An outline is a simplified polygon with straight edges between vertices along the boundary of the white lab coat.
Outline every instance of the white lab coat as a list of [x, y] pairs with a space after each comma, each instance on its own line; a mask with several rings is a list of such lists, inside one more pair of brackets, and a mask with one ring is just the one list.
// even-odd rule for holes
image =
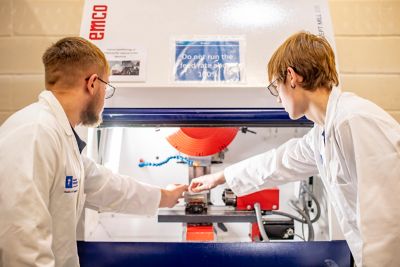
[[[315, 125], [303, 138], [290, 140], [276, 149], [264, 153], [238, 163], [225, 169], [224, 174], [228, 185], [237, 195], [244, 195], [267, 187], [276, 186], [287, 182], [300, 180], [319, 173], [330, 198], [333, 208], [337, 215], [340, 226], [358, 266], [400, 266], [400, 126], [393, 118], [375, 104], [350, 93], [343, 93], [336, 88], [331, 91], [328, 103], [325, 128]], [[325, 129], [325, 142], [322, 134]]]
[[85, 202], [89, 205], [101, 211], [110, 211], [148, 215], [154, 215], [159, 205], [161, 194], [159, 188], [139, 182], [129, 177], [115, 174], [79, 153], [78, 146], [69, 122], [61, 105], [50, 91], [43, 91], [39, 97], [39, 101], [12, 115], [0, 128], [0, 267], [15, 266], [79, 266], [76, 242], [76, 226]]

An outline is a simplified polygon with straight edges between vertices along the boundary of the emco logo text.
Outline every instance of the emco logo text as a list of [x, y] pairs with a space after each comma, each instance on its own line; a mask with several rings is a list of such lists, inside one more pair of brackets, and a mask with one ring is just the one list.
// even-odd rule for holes
[[107, 11], [108, 8], [107, 5], [94, 5], [92, 11], [92, 18], [90, 26], [89, 39], [92, 40], [102, 40], [104, 37], [105, 27], [106, 23]]

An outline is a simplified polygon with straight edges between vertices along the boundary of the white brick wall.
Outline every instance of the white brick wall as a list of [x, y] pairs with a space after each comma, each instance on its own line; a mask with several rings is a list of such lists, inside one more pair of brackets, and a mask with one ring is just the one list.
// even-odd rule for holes
[[343, 90], [355, 92], [357, 94], [373, 101], [385, 109], [400, 122], [400, 1], [396, 0], [329, 0], [335, 35], [342, 86]]
[[0, 124], [15, 111], [31, 103], [35, 102], [40, 91], [44, 90], [44, 78], [41, 57], [46, 48], [61, 37], [79, 34], [80, 24], [84, 0], [0, 0], [0, 111]]
[[[400, 1], [392, 0], [329, 0], [337, 47], [342, 86], [344, 90], [354, 92], [377, 103], [384, 108], [400, 122]], [[38, 93], [44, 88], [41, 58], [43, 52], [51, 43], [63, 36], [78, 35], [80, 26], [83, 4], [83, 0], [0, 0], [0, 124], [4, 121], [9, 115], [26, 105], [36, 101]]]

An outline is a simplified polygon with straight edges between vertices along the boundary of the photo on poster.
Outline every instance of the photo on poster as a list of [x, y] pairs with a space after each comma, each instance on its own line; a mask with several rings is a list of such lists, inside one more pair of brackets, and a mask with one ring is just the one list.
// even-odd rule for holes
[[109, 61], [110, 69], [112, 77], [113, 76], [117, 76], [121, 75], [126, 76], [139, 76], [140, 72], [140, 60], [123, 60], [121, 61]]

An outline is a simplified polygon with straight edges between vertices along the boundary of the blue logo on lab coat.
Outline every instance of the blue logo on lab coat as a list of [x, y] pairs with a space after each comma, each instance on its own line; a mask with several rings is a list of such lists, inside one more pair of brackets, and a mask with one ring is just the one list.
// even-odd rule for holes
[[73, 177], [74, 176], [66, 176], [65, 183], [65, 188], [64, 192], [66, 193], [70, 193], [77, 192], [78, 188], [78, 179]]
[[68, 189], [73, 188], [73, 176], [66, 176], [65, 184], [65, 188]]

